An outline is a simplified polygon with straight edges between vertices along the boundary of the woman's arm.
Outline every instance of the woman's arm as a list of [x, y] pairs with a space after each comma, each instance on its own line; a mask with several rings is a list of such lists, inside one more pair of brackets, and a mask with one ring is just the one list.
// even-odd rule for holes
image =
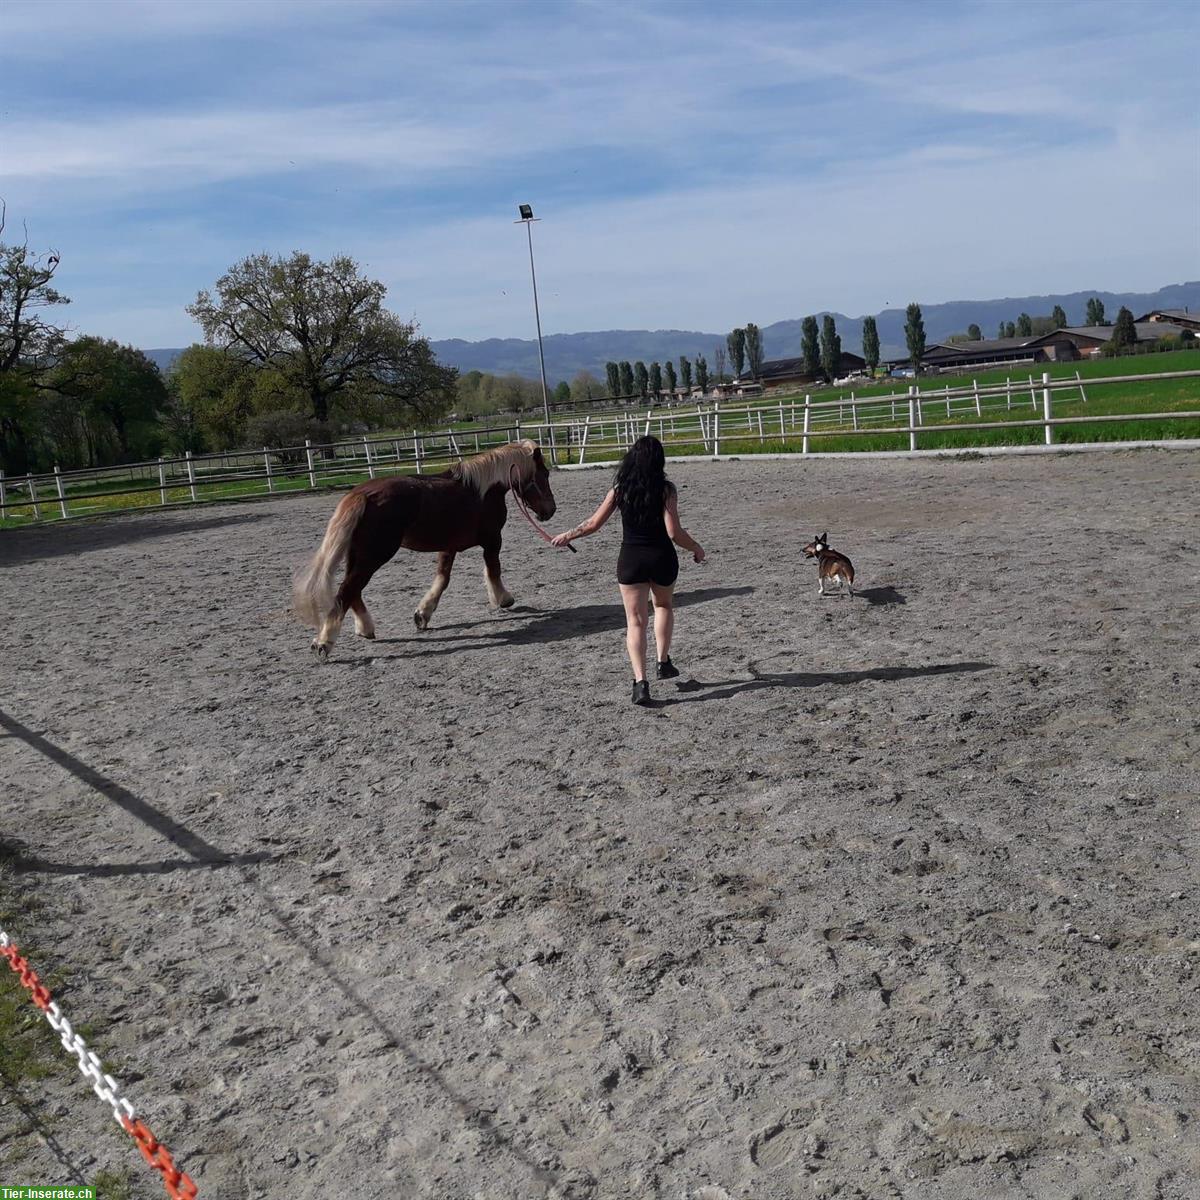
[[559, 534], [551, 539], [553, 545], [561, 547], [578, 538], [590, 535], [600, 529], [608, 520], [616, 509], [615, 490], [610, 489], [605, 498], [595, 512], [585, 521], [571, 530]]
[[678, 494], [672, 487], [667, 498], [664, 515], [668, 535], [675, 544], [692, 553], [695, 561], [699, 563], [705, 559], [705, 552], [698, 542], [690, 536], [681, 523], [678, 511]]

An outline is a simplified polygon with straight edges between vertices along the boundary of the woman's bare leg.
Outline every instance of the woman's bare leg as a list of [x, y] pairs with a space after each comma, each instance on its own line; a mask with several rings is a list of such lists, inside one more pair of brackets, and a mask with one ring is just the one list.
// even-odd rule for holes
[[654, 600], [654, 624], [657, 661], [662, 662], [669, 658], [674, 623], [673, 584], [665, 587], [651, 583], [650, 587]]
[[626, 638], [627, 650], [636, 682], [645, 680], [645, 660], [648, 618], [648, 600], [650, 584], [635, 584], [631, 585], [619, 584], [627, 621], [627, 634]]

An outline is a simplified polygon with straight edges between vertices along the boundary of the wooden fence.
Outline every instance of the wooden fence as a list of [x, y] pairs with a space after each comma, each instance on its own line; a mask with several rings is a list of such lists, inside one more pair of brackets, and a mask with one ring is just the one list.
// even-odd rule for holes
[[[1076, 424], [1130, 423], [1200, 418], [1200, 388], [1197, 411], [1055, 416], [1055, 397], [1088, 402], [1083, 379], [1042, 378], [924, 389], [915, 384], [890, 395], [816, 400], [810, 396], [704, 403], [596, 414], [552, 422], [523, 423], [518, 419], [465, 430], [415, 431], [405, 436], [364, 436], [327, 443], [167, 458], [97, 470], [59, 471], [6, 478], [0, 471], [0, 517], [19, 516], [39, 521], [94, 515], [99, 511], [221, 500], [240, 496], [342, 486], [389, 474], [438, 472], [467, 456], [526, 436], [537, 440], [561, 466], [578, 466], [618, 459], [639, 435], [654, 433], [672, 453], [715, 457], [769, 442], [800, 443], [800, 453], [818, 452], [822, 439], [889, 435], [907, 438], [909, 450], [919, 449], [921, 434], [1039, 428], [1045, 445], [1054, 445], [1056, 429]], [[1086, 388], [1171, 379], [1200, 379], [1200, 370], [1087, 379]]]

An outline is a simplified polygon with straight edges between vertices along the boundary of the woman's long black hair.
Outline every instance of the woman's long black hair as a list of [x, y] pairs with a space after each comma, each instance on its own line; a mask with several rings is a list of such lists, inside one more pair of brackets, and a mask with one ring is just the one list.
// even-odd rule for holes
[[637, 439], [624, 456], [618, 469], [614, 483], [617, 502], [622, 511], [637, 525], [647, 524], [662, 512], [670, 485], [665, 476], [665, 453], [661, 442], [655, 436], [647, 435]]

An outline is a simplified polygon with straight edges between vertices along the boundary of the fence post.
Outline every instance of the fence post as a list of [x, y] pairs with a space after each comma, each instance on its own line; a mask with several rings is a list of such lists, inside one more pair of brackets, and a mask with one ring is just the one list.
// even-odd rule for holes
[[447, 433], [449, 445], [453, 448], [454, 454], [461, 459], [463, 457], [460, 449], [452, 429], [448, 428]]
[[805, 395], [804, 400], [803, 428], [802, 433], [802, 453], [806, 454], [809, 453], [809, 436], [811, 416], [811, 401], [809, 395]]
[[1081, 399], [1083, 403], [1087, 404], [1087, 399], [1082, 382], [1080, 373], [1077, 369], [1075, 373], [1078, 382]]
[[1006, 377], [1006, 409], [1011, 412], [1012, 404], [1012, 388], [1011, 377]]
[[370, 444], [365, 434], [363, 435], [363, 443], [364, 453], [368, 470], [369, 478], [374, 479], [375, 475], [374, 463], [372, 458]]
[[786, 441], [786, 434], [785, 419], [783, 401], [779, 400], [780, 435], [781, 441]]
[[55, 477], [56, 489], [59, 501], [61, 516], [65, 520], [68, 515], [60, 469], [57, 463], [53, 468]]
[[857, 431], [859, 427], [857, 411], [857, 406], [854, 392], [852, 392], [850, 398], [852, 425], [853, 430]]
[[267, 489], [270, 494], [274, 492], [274, 485], [270, 454], [268, 447], [264, 447], [263, 452]]
[[1031, 408], [1036, 412], [1037, 404], [1036, 395], [1032, 375], [1029, 375], [1029, 379], [1031, 402]]
[[474, 435], [475, 454], [479, 454], [480, 450], [479, 436], [477, 432]]
[[762, 412], [760, 408], [757, 412], [757, 420], [760, 444], [764, 443], [764, 434], [762, 416]]
[[414, 456], [417, 475], [422, 473], [421, 453], [420, 440], [416, 430], [413, 431]]
[[714, 401], [713, 412], [712, 435], [713, 453], [714, 457], [718, 456], [720, 452], [720, 408], [719, 401]]
[[590, 414], [585, 419], [580, 440], [579, 463], [581, 466], [585, 460], [586, 448], [590, 427]]
[[195, 484], [195, 473], [192, 450], [185, 451], [187, 472], [189, 480], [189, 485], [191, 500], [195, 501], [197, 500]]
[[167, 503], [167, 495], [165, 479], [165, 469], [163, 457], [158, 457], [158, 474], [160, 489], [160, 504], [165, 506]]
[[36, 486], [32, 474], [27, 474], [27, 484], [30, 495], [30, 501], [34, 511], [34, 519], [40, 522], [40, 507], [37, 495]]
[[1050, 388], [1050, 376], [1048, 372], [1044, 372], [1042, 376], [1043, 390], [1043, 406], [1044, 438], [1046, 446], [1054, 443], [1054, 430], [1050, 423], [1052, 416], [1052, 394]]
[[305, 438], [305, 444], [307, 463], [310, 482], [310, 488], [316, 489], [316, 479], [314, 458], [311, 443], [311, 439]]
[[917, 400], [917, 390], [915, 386], [910, 386], [908, 403], [909, 415], [909, 451], [917, 450], [916, 421], [917, 417], [916, 412], [918, 407]]
[[946, 417], [951, 418], [951, 411], [950, 388], [947, 384], [945, 391]]
[[978, 417], [982, 416], [981, 404], [978, 381], [973, 379], [974, 395], [976, 412]]

